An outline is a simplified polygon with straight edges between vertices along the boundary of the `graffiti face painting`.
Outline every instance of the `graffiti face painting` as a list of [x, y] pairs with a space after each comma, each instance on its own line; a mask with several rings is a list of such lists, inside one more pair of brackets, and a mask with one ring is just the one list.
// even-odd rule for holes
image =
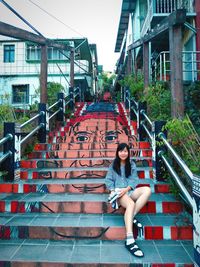
[[[77, 178], [75, 179], [84, 178], [104, 178], [107, 171], [104, 167], [108, 167], [115, 156], [116, 148], [119, 142], [123, 142], [130, 143], [130, 146], [136, 148], [137, 143], [135, 138], [130, 136], [126, 126], [123, 123], [122, 119], [118, 116], [114, 118], [101, 118], [101, 120], [97, 117], [88, 117], [84, 118], [82, 117], [76, 119], [67, 132], [61, 139], [59, 136], [59, 150], [55, 151], [52, 150], [49, 155], [52, 159], [52, 163], [55, 159], [60, 163], [59, 167], [67, 170], [61, 170], [50, 172], [47, 174], [43, 173], [43, 178], [58, 178], [62, 179]], [[80, 184], [51, 184], [47, 185], [46, 190], [51, 193], [66, 192], [74, 193], [85, 192], [91, 192], [100, 193], [104, 192], [104, 185], [100, 179], [99, 184], [95, 186], [91, 184], [84, 185]], [[53, 211], [60, 209], [61, 208], [54, 206]], [[61, 210], [65, 209], [63, 206]]]

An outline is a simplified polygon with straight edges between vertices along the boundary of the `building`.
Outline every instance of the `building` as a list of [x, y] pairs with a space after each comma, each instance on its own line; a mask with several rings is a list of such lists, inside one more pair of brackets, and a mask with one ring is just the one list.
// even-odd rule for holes
[[181, 33], [182, 34], [181, 41], [182, 45], [183, 77], [183, 81], [194, 81], [198, 79], [200, 51], [199, 22], [199, 1], [187, 0], [189, 1], [181, 0], [123, 0], [115, 49], [115, 52], [120, 52], [120, 57], [117, 63], [117, 68], [116, 72], [122, 74], [143, 71], [144, 63], [144, 44], [148, 42], [148, 52], [150, 56], [148, 57], [149, 73], [148, 72], [150, 82], [156, 80], [166, 81], [170, 79], [171, 72], [170, 65], [171, 60], [170, 57], [170, 46], [173, 42], [170, 36], [170, 27], [169, 15], [175, 11], [185, 10], [187, 13], [177, 13], [177, 26], [178, 22], [182, 26]]
[[[41, 46], [31, 42], [19, 40], [11, 38], [4, 39], [0, 40], [0, 103], [4, 103], [7, 102], [16, 107], [27, 108], [32, 104], [39, 101], [38, 89], [40, 86], [41, 51]], [[70, 81], [70, 68], [73, 60], [74, 77], [73, 78], [74, 86], [82, 88], [82, 92], [89, 91], [89, 93], [93, 95], [95, 91], [94, 76], [94, 66], [96, 66], [97, 55], [94, 58], [93, 54], [97, 54], [96, 49], [94, 45], [90, 46], [86, 38], [76, 38], [72, 39], [57, 39], [53, 41], [64, 44], [68, 47], [72, 47], [74, 52], [73, 59], [71, 58], [70, 49], [62, 50], [55, 47], [48, 47], [47, 55], [48, 59], [48, 82], [54, 82], [59, 83], [64, 87], [64, 91], [67, 95], [69, 91]]]

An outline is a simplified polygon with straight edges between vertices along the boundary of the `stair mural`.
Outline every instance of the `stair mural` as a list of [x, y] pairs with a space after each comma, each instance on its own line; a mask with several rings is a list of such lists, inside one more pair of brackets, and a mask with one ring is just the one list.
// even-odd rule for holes
[[[183, 266], [192, 267], [193, 261], [192, 225], [190, 216], [183, 204], [171, 194], [169, 186], [166, 182], [157, 181], [153, 178], [152, 169], [152, 151], [149, 142], [137, 142], [136, 122], [128, 122], [123, 104], [99, 102], [100, 103], [78, 103], [73, 118], [67, 120], [65, 125], [56, 130], [49, 133], [48, 143], [36, 145], [34, 151], [30, 154], [28, 159], [21, 161], [21, 169], [20, 180], [13, 182], [1, 182], [0, 187], [0, 238], [0, 266], [28, 266], [32, 267], [39, 266], [97, 266], [137, 266], [168, 267]], [[116, 147], [121, 141], [129, 144], [131, 151], [131, 157], [137, 164], [138, 175], [141, 181], [139, 186], [148, 185], [152, 190], [152, 195], [146, 206], [142, 209], [138, 217], [145, 227], [141, 232], [134, 228], [134, 234], [140, 247], [144, 250], [145, 257], [141, 259], [136, 258], [127, 251], [124, 246], [125, 233], [122, 208], [115, 211], [108, 202], [108, 192], [105, 187], [104, 179], [109, 166], [115, 156]]]

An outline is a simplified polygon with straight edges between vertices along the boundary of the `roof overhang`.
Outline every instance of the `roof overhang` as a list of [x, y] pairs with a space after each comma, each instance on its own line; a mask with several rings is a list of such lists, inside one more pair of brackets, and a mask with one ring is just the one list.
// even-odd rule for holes
[[129, 15], [131, 13], [135, 10], [136, 2], [136, 0], [123, 0], [121, 10], [120, 20], [119, 22], [117, 38], [115, 48], [115, 52], [120, 52], [122, 43], [123, 41], [124, 35], [127, 29], [128, 29]]

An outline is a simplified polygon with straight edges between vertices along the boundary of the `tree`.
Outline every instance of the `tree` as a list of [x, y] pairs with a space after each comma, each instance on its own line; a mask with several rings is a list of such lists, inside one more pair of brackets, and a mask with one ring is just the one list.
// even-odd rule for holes
[[[57, 94], [64, 91], [64, 87], [59, 83], [55, 82], [48, 82], [47, 85], [47, 94], [48, 98], [47, 102], [49, 106], [50, 106], [57, 101]], [[36, 94], [39, 94], [40, 90], [40, 88], [39, 88], [36, 90]]]

